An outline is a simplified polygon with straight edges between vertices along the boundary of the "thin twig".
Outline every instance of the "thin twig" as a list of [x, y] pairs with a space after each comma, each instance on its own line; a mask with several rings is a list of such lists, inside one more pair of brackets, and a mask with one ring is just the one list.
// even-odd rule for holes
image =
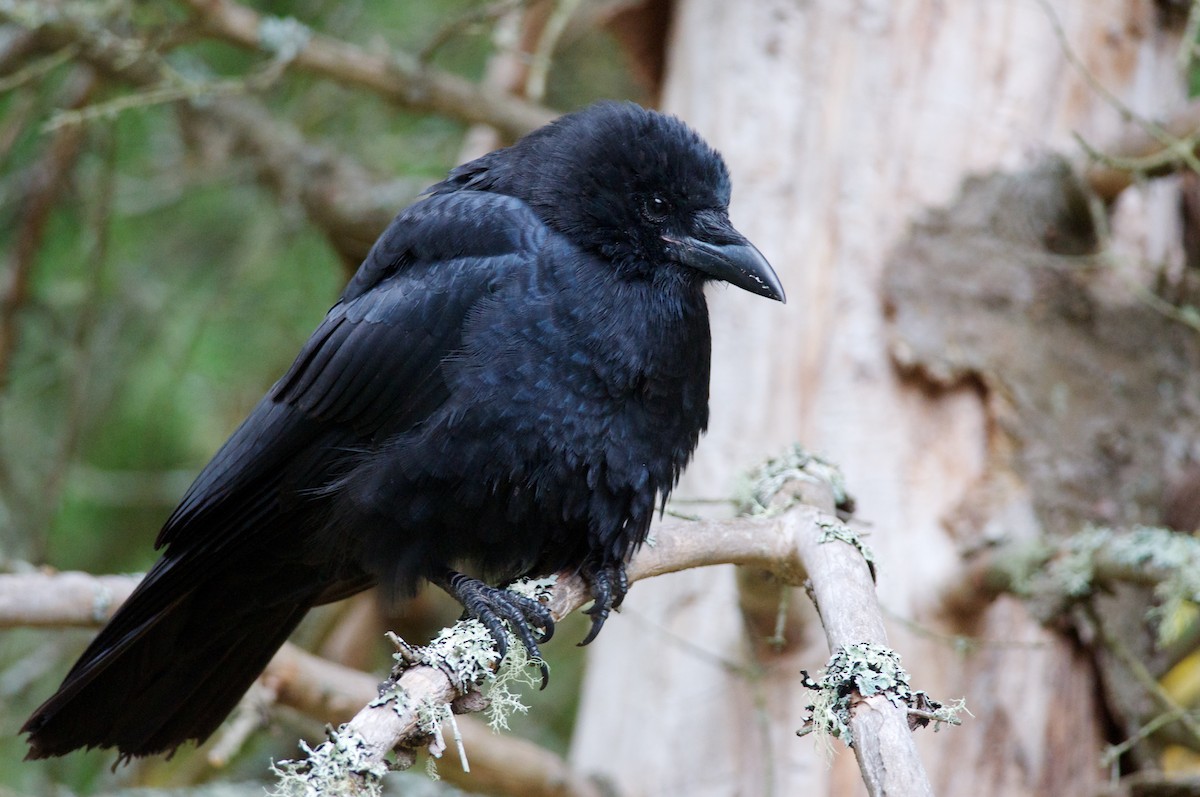
[[1122, 639], [1111, 632], [1092, 603], [1087, 603], [1085, 609], [1106, 648], [1116, 656], [1146, 693], [1159, 707], [1161, 712], [1172, 715], [1187, 732], [1193, 747], [1200, 750], [1200, 722], [1188, 712], [1186, 708], [1178, 704], [1148, 670], [1143, 662], [1133, 653]]
[[[1200, 106], [1193, 105], [1161, 125], [1137, 113], [1098, 80], [1073, 50], [1057, 15], [1047, 0], [1038, 0], [1050, 23], [1064, 56], [1091, 89], [1102, 97], [1127, 122], [1136, 128], [1107, 149], [1107, 155], [1077, 133], [1075, 137], [1091, 162], [1084, 177], [1090, 188], [1103, 200], [1110, 201], [1139, 179], [1164, 175], [1177, 171], [1182, 167], [1200, 171], [1200, 155], [1196, 152], [1200, 139]], [[1197, 15], [1195, 3], [1188, 21]]]
[[1193, 0], [1191, 4], [1176, 58], [1178, 70], [1182, 74], [1186, 75], [1194, 60], [1197, 52], [1197, 39], [1200, 34], [1200, 0]]
[[1043, 8], [1064, 56], [1077, 71], [1091, 89], [1099, 95], [1127, 121], [1137, 125], [1162, 146], [1169, 149], [1177, 149], [1179, 155], [1192, 170], [1200, 171], [1200, 160], [1192, 151], [1178, 151], [1179, 137], [1173, 135], [1161, 126], [1135, 112], [1119, 97], [1097, 80], [1095, 76], [1074, 51], [1058, 16], [1048, 0], [1037, 0], [1038, 4]]
[[1142, 725], [1135, 734], [1117, 744], [1111, 746], [1102, 754], [1100, 765], [1106, 767], [1116, 764], [1120, 758], [1137, 744], [1149, 738], [1160, 729], [1172, 723], [1182, 719], [1184, 715], [1188, 713], [1186, 708], [1180, 706], [1176, 709], [1161, 713]]
[[48, 54], [25, 65], [20, 69], [0, 79], [0, 93], [6, 93], [20, 87], [37, 80], [76, 57], [78, 53], [78, 47], [74, 45], [68, 45], [55, 52]]

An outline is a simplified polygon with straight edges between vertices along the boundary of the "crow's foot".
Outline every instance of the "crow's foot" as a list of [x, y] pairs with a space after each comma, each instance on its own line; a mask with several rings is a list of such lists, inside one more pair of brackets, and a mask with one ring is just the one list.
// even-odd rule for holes
[[582, 577], [588, 582], [593, 599], [593, 606], [585, 611], [593, 619], [590, 631], [579, 645], [584, 647], [596, 638], [612, 610], [619, 608], [628, 590], [629, 584], [624, 563], [599, 566], [585, 565], [581, 571]]
[[[501, 659], [506, 655], [508, 648], [508, 635], [501, 621], [507, 621], [512, 633], [519, 639], [531, 658], [541, 662], [542, 689], [548, 684], [548, 669], [542, 659], [538, 645], [550, 640], [554, 631], [554, 620], [548, 608], [536, 600], [509, 590], [493, 587], [464, 574], [448, 570], [443, 576], [431, 580], [464, 605], [464, 616], [476, 619], [484, 625], [494, 640]], [[534, 628], [541, 630], [535, 637]]]

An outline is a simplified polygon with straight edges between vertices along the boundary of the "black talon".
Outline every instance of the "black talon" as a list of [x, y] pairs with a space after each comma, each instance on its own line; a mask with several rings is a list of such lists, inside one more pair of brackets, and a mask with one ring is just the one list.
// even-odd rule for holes
[[613, 569], [615, 570], [616, 582], [614, 592], [614, 598], [610, 608], [615, 610], [619, 609], [623, 602], [629, 590], [629, 583], [627, 571], [623, 564]]
[[[531, 658], [541, 662], [542, 690], [548, 683], [548, 668], [543, 659], [538, 644], [551, 640], [554, 630], [554, 620], [548, 608], [536, 600], [509, 590], [492, 587], [476, 579], [448, 569], [445, 574], [431, 580], [446, 591], [464, 606], [464, 616], [479, 620], [492, 636], [501, 661], [508, 652], [508, 636], [502, 622], [506, 620], [513, 634], [519, 639]], [[542, 629], [536, 637], [534, 628]]]
[[628, 591], [629, 583], [624, 564], [610, 564], [601, 566], [585, 566], [581, 573], [588, 582], [593, 600], [593, 606], [584, 612], [592, 618], [592, 625], [588, 633], [578, 646], [585, 646], [596, 638], [612, 610], [618, 609]]

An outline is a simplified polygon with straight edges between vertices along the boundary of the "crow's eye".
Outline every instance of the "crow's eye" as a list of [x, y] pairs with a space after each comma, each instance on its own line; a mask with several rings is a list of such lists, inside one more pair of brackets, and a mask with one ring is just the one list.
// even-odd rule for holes
[[670, 209], [668, 204], [664, 198], [658, 194], [654, 194], [643, 201], [643, 214], [646, 219], [651, 222], [660, 223], [666, 220]]

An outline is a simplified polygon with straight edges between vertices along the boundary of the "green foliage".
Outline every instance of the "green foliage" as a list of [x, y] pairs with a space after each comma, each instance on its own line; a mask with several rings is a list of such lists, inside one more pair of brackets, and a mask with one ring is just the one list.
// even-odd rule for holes
[[[30, 562], [95, 572], [140, 571], [154, 560], [151, 540], [190, 480], [293, 357], [334, 299], [348, 274], [322, 234], [310, 225], [294, 200], [273, 195], [258, 184], [252, 162], [194, 139], [170, 103], [138, 105], [87, 124], [77, 159], [46, 221], [16, 318], [17, 337], [12, 359], [0, 377], [0, 563]], [[382, 177], [410, 177], [433, 184], [456, 162], [464, 128], [458, 121], [404, 111], [366, 92], [290, 71], [253, 96], [311, 140], [344, 152]], [[183, 751], [171, 762], [136, 762], [111, 774], [112, 754], [95, 750], [48, 762], [18, 764], [26, 749], [14, 730], [53, 688], [91, 634], [84, 630], [3, 632], [0, 647], [0, 787], [40, 793], [53, 783], [82, 794], [148, 782], [187, 783], [206, 778], [207, 768]], [[389, 47], [420, 53], [435, 37], [443, 42], [428, 54], [432, 65], [477, 81], [492, 51], [491, 24], [477, 19], [487, 0], [292, 0], [268, 3], [246, 1], [259, 11], [370, 49]], [[0, 93], [0, 240], [6, 269], [12, 263], [28, 208], [28, 187], [55, 140], [46, 127], [75, 73], [69, 56]], [[637, 93], [613, 42], [603, 31], [590, 31], [564, 48], [552, 71], [547, 102], [563, 109]], [[183, 38], [166, 56], [172, 70], [192, 81], [219, 81], [262, 72], [264, 56], [201, 37]], [[173, 0], [103, 5], [129, 33], [168, 39], [190, 18], [187, 9]], [[568, 665], [548, 690], [532, 697], [546, 712], [523, 730], [562, 751], [575, 705]], [[130, 87], [116, 80], [102, 83], [87, 102], [103, 103], [131, 95]], [[262, 758], [216, 775], [266, 778]]]

